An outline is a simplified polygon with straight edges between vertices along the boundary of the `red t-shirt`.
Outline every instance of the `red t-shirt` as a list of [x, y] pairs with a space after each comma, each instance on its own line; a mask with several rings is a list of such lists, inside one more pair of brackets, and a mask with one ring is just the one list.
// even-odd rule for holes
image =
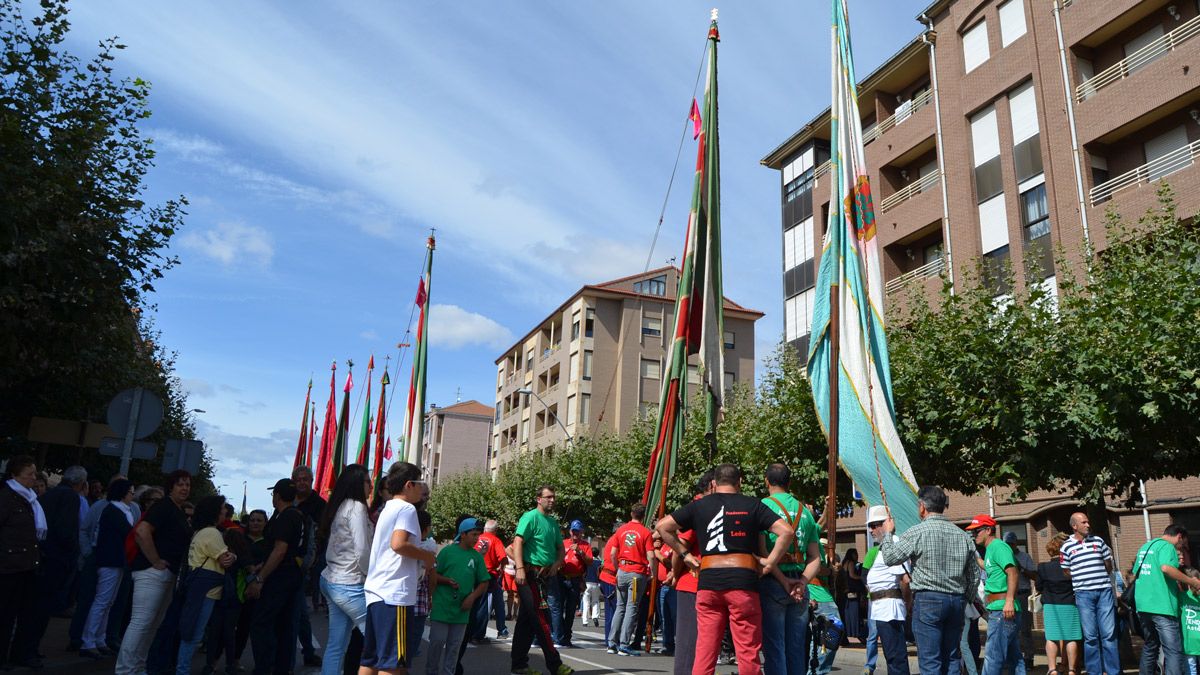
[[560, 570], [560, 574], [565, 577], [572, 578], [583, 576], [591, 562], [591, 549], [585, 540], [577, 541], [571, 538], [565, 538], [563, 542], [565, 556], [563, 565]]
[[507, 561], [507, 556], [503, 542], [496, 534], [488, 532], [482, 532], [479, 537], [475, 549], [483, 556], [486, 569], [493, 578], [499, 578]]
[[644, 524], [634, 521], [630, 521], [618, 529], [614, 535], [617, 541], [617, 548], [618, 570], [632, 573], [645, 575], [649, 573], [649, 566], [647, 562], [647, 553], [653, 551], [654, 547], [650, 531]]
[[[695, 571], [690, 571], [685, 564], [683, 576], [678, 578], [675, 587], [677, 591], [692, 593], [694, 594], [698, 592], [698, 573]], [[681, 532], [677, 535], [680, 541], [685, 543], [688, 551], [698, 559], [701, 557], [698, 542], [691, 530]]]
[[668, 575], [671, 569], [671, 557], [674, 552], [668, 545], [663, 544], [658, 551], [660, 559], [656, 569], [656, 575], [660, 584], [665, 584]]
[[612, 559], [616, 546], [617, 539], [615, 533], [605, 544], [602, 553], [602, 568], [599, 577], [602, 582], [615, 585], [616, 583], [616, 571], [612, 566]]

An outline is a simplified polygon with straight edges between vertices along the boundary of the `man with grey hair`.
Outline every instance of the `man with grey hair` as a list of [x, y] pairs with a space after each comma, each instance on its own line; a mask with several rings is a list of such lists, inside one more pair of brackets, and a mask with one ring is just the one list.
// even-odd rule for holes
[[943, 490], [936, 486], [922, 486], [918, 492], [918, 515], [922, 522], [906, 531], [901, 539], [895, 536], [895, 522], [890, 518], [884, 522], [885, 534], [878, 552], [888, 566], [910, 562], [912, 571], [910, 588], [913, 592], [912, 627], [916, 640], [921, 675], [949, 675], [951, 665], [960, 658], [959, 647], [964, 621], [965, 605], [975, 596], [979, 571], [975, 559], [975, 545], [970, 536], [947, 519], [943, 514], [949, 500]]
[[[26, 653], [37, 654], [39, 645], [51, 616], [65, 616], [71, 602], [70, 591], [78, 571], [80, 558], [80, 529], [89, 506], [86, 497], [88, 486], [88, 473], [82, 466], [75, 465], [67, 468], [57, 486], [43, 494], [39, 499], [46, 517], [47, 529], [46, 539], [40, 542], [42, 557], [38, 578], [39, 612], [32, 635], [33, 644], [28, 646]], [[24, 665], [37, 667], [28, 662]], [[29, 660], [36, 661], [36, 656]]]
[[507, 562], [507, 556], [504, 543], [497, 534], [498, 524], [495, 519], [488, 519], [485, 524], [483, 532], [478, 539], [475, 548], [484, 558], [486, 568], [490, 576], [488, 588], [484, 595], [479, 598], [473, 612], [471, 629], [468, 633], [468, 639], [479, 642], [486, 638], [486, 629], [489, 618], [494, 615], [497, 635], [500, 639], [508, 636], [506, 611], [504, 599], [504, 592], [501, 584], [504, 567]]

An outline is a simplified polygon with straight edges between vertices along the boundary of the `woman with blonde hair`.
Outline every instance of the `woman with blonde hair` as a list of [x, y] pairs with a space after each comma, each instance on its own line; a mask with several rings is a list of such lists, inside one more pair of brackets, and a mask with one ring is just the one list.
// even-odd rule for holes
[[1037, 570], [1038, 577], [1037, 586], [1042, 598], [1048, 665], [1048, 675], [1058, 674], [1059, 656], [1064, 655], [1068, 675], [1075, 675], [1078, 669], [1082, 636], [1080, 617], [1075, 601], [1071, 579], [1065, 575], [1060, 563], [1060, 549], [1069, 536], [1065, 533], [1059, 533], [1047, 543], [1046, 549], [1049, 559], [1039, 564]]

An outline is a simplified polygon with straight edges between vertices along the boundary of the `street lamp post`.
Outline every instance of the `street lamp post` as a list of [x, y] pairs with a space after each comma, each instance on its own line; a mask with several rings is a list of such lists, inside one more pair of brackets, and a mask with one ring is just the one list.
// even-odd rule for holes
[[531, 395], [542, 403], [544, 407], [554, 418], [559, 427], [562, 429], [568, 445], [573, 447], [573, 440], [570, 434], [567, 430], [565, 426], [555, 412], [551, 411], [549, 405], [538, 395], [530, 387], [518, 389], [516, 393], [526, 395]]

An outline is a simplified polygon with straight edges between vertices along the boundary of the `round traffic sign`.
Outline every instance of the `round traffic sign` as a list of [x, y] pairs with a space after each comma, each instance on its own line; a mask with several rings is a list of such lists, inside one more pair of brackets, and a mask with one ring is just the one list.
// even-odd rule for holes
[[[107, 422], [117, 436], [127, 436], [131, 421], [135, 421], [134, 438], [142, 438], [154, 432], [162, 422], [164, 410], [161, 400], [151, 392], [141, 388], [123, 390], [113, 398], [107, 409]], [[135, 398], [140, 396], [136, 420], [130, 420]]]

